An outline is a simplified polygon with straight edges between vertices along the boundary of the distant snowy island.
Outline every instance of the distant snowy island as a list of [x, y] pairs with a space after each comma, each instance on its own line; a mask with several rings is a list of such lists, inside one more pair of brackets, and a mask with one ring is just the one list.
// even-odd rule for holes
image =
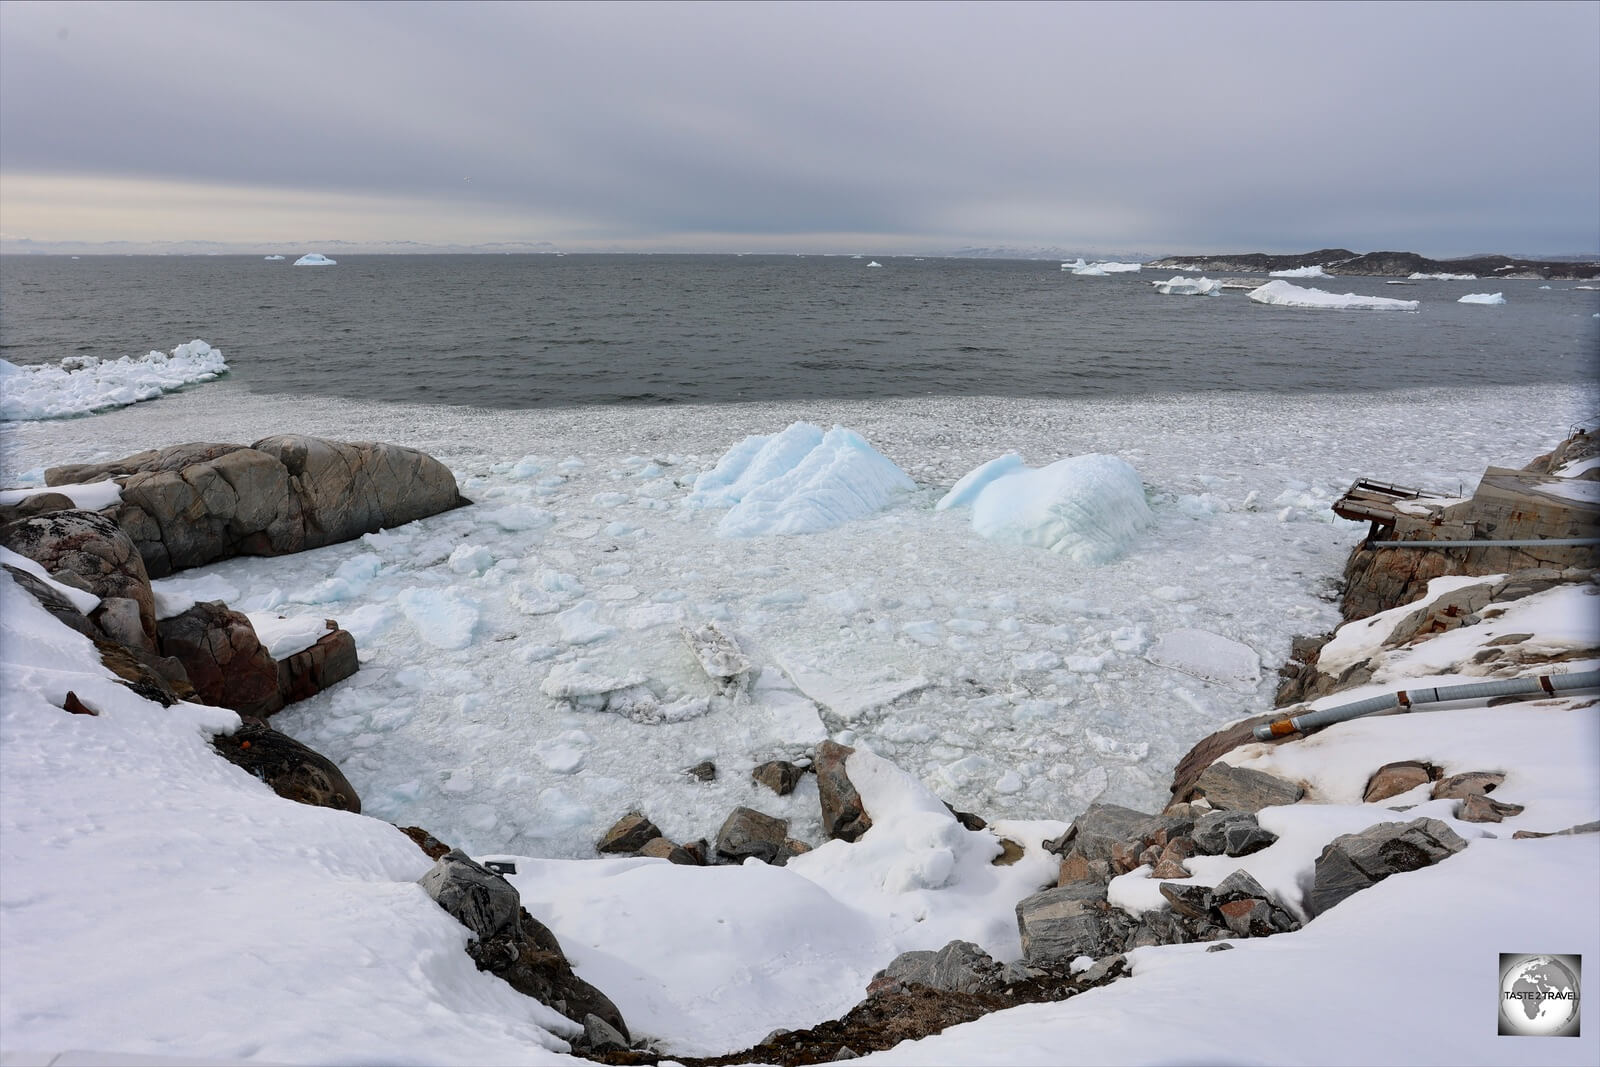
[[1294, 276], [1285, 272], [1302, 272], [1298, 276], [1352, 275], [1451, 280], [1500, 279], [1585, 280], [1600, 277], [1600, 259], [1563, 261], [1526, 259], [1499, 254], [1487, 254], [1448, 260], [1434, 260], [1414, 252], [1385, 251], [1358, 253], [1341, 247], [1298, 254], [1249, 253], [1199, 256], [1170, 256], [1145, 264], [1153, 268], [1216, 272], [1250, 272]]

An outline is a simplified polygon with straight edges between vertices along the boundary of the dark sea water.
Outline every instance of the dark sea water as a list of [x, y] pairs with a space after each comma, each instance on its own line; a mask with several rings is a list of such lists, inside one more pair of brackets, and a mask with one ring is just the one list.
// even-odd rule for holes
[[[0, 260], [0, 356], [15, 363], [53, 362], [74, 354], [117, 358], [201, 338], [224, 350], [234, 380], [253, 391], [494, 407], [963, 395], [1058, 398], [1229, 390], [1308, 392], [1595, 381], [1600, 360], [1600, 293], [1532, 281], [1423, 282], [1397, 287], [1374, 277], [1294, 280], [1330, 291], [1422, 300], [1419, 313], [1306, 310], [1255, 305], [1238, 290], [1213, 298], [1161, 296], [1148, 284], [1175, 273], [1148, 271], [1093, 278], [1062, 273], [1057, 262], [880, 257], [881, 270], [851, 257], [787, 256], [548, 255], [544, 256], [340, 256], [336, 267], [303, 268], [253, 257], [6, 257]], [[1459, 305], [1459, 295], [1504, 291], [1504, 307]]]

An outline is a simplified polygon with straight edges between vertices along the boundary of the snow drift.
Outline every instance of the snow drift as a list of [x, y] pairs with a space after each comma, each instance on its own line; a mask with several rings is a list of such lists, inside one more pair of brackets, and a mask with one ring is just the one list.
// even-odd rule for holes
[[713, 469], [698, 476], [685, 503], [690, 507], [730, 508], [716, 529], [720, 536], [744, 538], [773, 534], [817, 533], [872, 514], [888, 506], [896, 494], [916, 488], [908, 476], [852, 430], [836, 425], [826, 433], [810, 423], [797, 422], [776, 435], [750, 435], [723, 455]]
[[1105, 563], [1121, 555], [1153, 521], [1138, 472], [1123, 460], [1100, 453], [1071, 457], [1038, 469], [1027, 467], [1015, 452], [982, 465], [963, 477], [936, 506], [938, 510], [971, 506], [973, 529], [988, 539], [1042, 547], [1082, 563]]
[[212, 381], [229, 370], [221, 351], [198, 339], [175, 347], [170, 354], [154, 350], [143, 356], [104, 360], [94, 357], [69, 357], [55, 364], [17, 365], [0, 359], [0, 421], [27, 421], [89, 414], [148, 400], [191, 384]]

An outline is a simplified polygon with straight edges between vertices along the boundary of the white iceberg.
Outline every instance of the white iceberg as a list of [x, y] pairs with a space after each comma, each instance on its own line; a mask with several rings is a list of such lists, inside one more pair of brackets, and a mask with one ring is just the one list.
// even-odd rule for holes
[[1080, 258], [1072, 263], [1062, 263], [1061, 270], [1083, 276], [1105, 276], [1116, 273], [1139, 272], [1143, 266], [1138, 263], [1107, 261], [1099, 261], [1092, 263], [1087, 263]]
[[16, 365], [0, 359], [0, 422], [49, 419], [88, 414], [151, 399], [191, 384], [211, 381], [228, 371], [222, 352], [199, 339], [175, 347], [170, 354], [152, 351], [143, 356], [104, 360], [94, 357], [69, 357], [56, 364]]
[[1303, 288], [1282, 280], [1273, 280], [1249, 292], [1248, 297], [1255, 302], [1271, 305], [1306, 308], [1417, 311], [1419, 301], [1365, 296], [1349, 293], [1340, 295], [1313, 288]]
[[274, 254], [263, 257], [265, 261], [282, 261], [286, 257]]
[[896, 494], [916, 488], [909, 477], [852, 430], [836, 425], [825, 434], [817, 425], [797, 422], [776, 435], [752, 435], [729, 450], [712, 469], [698, 476], [685, 504], [692, 508], [730, 508], [716, 529], [720, 536], [745, 538], [773, 534], [791, 535], [820, 532], [886, 508]]
[[865, 265], [870, 268], [881, 268], [882, 264], [874, 260], [875, 261], [870, 261]]
[[1475, 293], [1463, 295], [1457, 302], [1464, 304], [1487, 305], [1502, 305], [1506, 303], [1502, 292], [1494, 293]]
[[337, 265], [337, 261], [318, 253], [309, 253], [302, 256], [294, 262], [293, 266], [328, 266]]
[[1329, 277], [1321, 265], [1310, 265], [1303, 267], [1269, 272], [1269, 277], [1278, 278], [1324, 278]]
[[1153, 521], [1138, 472], [1122, 459], [1100, 453], [1071, 457], [1038, 469], [1027, 467], [1016, 454], [1009, 454], [972, 470], [935, 506], [939, 509], [971, 506], [973, 529], [987, 539], [1040, 547], [1082, 563], [1104, 563], [1122, 554]]
[[1476, 280], [1477, 276], [1473, 274], [1431, 273], [1415, 272], [1408, 275], [1408, 280], [1442, 280], [1446, 281], [1457, 280]]
[[1220, 295], [1224, 285], [1220, 282], [1203, 277], [1197, 278], [1176, 276], [1166, 281], [1156, 281], [1151, 283], [1158, 293], [1165, 295], [1192, 295], [1215, 296]]

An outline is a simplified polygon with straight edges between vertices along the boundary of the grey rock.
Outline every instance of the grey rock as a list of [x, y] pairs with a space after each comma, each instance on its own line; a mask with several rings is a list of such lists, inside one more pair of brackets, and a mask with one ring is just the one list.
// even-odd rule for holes
[[1096, 958], [1119, 952], [1134, 924], [1130, 918], [1101, 899], [1086, 899], [1073, 887], [1060, 887], [1045, 890], [1023, 899], [1016, 907], [1024, 958], [1029, 965], [1049, 970], [1064, 970], [1072, 960], [1084, 955]]
[[1228, 942], [1219, 942], [1209, 946], [1205, 951], [1211, 953], [1232, 950], [1235, 946]]
[[1256, 899], [1270, 901], [1272, 896], [1252, 875], [1241, 869], [1229, 875], [1211, 891], [1213, 904], [1216, 905], [1241, 899]]
[[1600, 832], [1600, 821], [1578, 824], [1560, 831], [1550, 832], [1542, 832], [1526, 830], [1515, 831], [1512, 836], [1513, 839], [1530, 839], [1554, 836], [1571, 836], [1575, 835]]
[[58, 511], [75, 509], [77, 506], [71, 498], [63, 494], [45, 491], [33, 494], [12, 505], [0, 505], [0, 526], [17, 520]]
[[1267, 847], [1277, 840], [1276, 835], [1260, 827], [1256, 815], [1250, 812], [1223, 810], [1207, 814], [1197, 821], [1192, 832], [1192, 839], [1197, 850], [1204, 855], [1225, 855], [1233, 857], [1248, 855]]
[[848, 1046], [841, 1046], [831, 1059], [833, 1062], [849, 1060], [859, 1058], [859, 1054]]
[[770, 816], [750, 808], [740, 806], [732, 812], [719, 830], [715, 845], [717, 854], [724, 859], [736, 862], [753, 857], [770, 864], [780, 864], [788, 858], [783, 855], [787, 834], [787, 821]]
[[48, 612], [70, 628], [91, 639], [103, 639], [102, 632], [60, 592], [31, 573], [10, 565], [0, 565], [13, 581], [37, 600]]
[[434, 866], [418, 881], [431, 898], [481, 940], [520, 935], [520, 895], [507, 880], [477, 863], [457, 848], [435, 861]]
[[1212, 895], [1210, 887], [1191, 884], [1163, 882], [1158, 887], [1160, 893], [1169, 903], [1173, 912], [1179, 915], [1195, 919], [1209, 921], [1212, 904]]
[[1157, 816], [1112, 804], [1095, 803], [1077, 817], [1062, 835], [1044, 843], [1045, 850], [1065, 856], [1074, 849], [1090, 861], [1114, 862], [1114, 849], [1136, 842], [1142, 850], [1142, 838]]
[[1432, 799], [1463, 799], [1473, 794], [1488, 794], [1504, 782], [1505, 777], [1503, 773], [1487, 771], [1473, 771], [1454, 775], [1436, 782], [1430, 794]]
[[687, 769], [685, 773], [703, 782], [714, 781], [717, 776], [717, 768], [711, 760], [705, 760]]
[[975, 944], [965, 941], [955, 940], [936, 951], [919, 951], [903, 953], [873, 977], [874, 985], [885, 978], [905, 983], [915, 983], [942, 990], [966, 993], [990, 992], [1005, 985], [1005, 968]]
[[1312, 915], [1320, 915], [1349, 896], [1394, 874], [1416, 870], [1434, 864], [1466, 847], [1466, 842], [1439, 819], [1421, 818], [1405, 823], [1381, 823], [1357, 834], [1341, 835], [1326, 846], [1316, 862], [1310, 905]]
[[583, 1019], [584, 1033], [583, 1041], [584, 1047], [590, 1051], [599, 1052], [627, 1050], [629, 1046], [628, 1040], [617, 1029], [594, 1013], [587, 1013]]
[[134, 599], [123, 597], [105, 597], [92, 613], [91, 618], [108, 639], [126, 646], [154, 651], [144, 628], [139, 605]]
[[1117, 953], [1098, 960], [1078, 976], [1080, 983], [1086, 986], [1097, 985], [1128, 973], [1128, 967], [1125, 955]]
[[828, 740], [817, 746], [813, 768], [817, 776], [822, 817], [823, 831], [828, 838], [855, 842], [872, 824], [870, 815], [866, 812], [858, 791], [850, 781], [846, 769], [846, 760], [855, 750]]
[[1303, 787], [1267, 773], [1215, 762], [1203, 772], [1195, 783], [1195, 788], [1214, 808], [1253, 812], [1269, 806], [1297, 803], [1305, 794]]
[[772, 760], [761, 764], [754, 768], [751, 775], [753, 781], [770, 789], [780, 796], [791, 794], [803, 777], [805, 770], [793, 763], [782, 760]]
[[596, 845], [597, 851], [610, 854], [628, 854], [637, 853], [648, 843], [663, 836], [658, 827], [641, 813], [630, 812], [617, 821]]

